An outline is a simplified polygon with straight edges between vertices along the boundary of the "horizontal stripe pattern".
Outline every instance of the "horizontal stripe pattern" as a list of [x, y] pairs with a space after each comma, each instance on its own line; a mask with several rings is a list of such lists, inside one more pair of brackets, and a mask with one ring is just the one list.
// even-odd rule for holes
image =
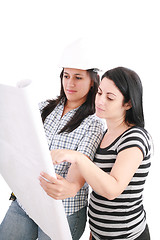
[[138, 127], [132, 127], [126, 131], [114, 141], [111, 145], [107, 147], [102, 149], [99, 147], [95, 156], [94, 163], [104, 171], [109, 174], [116, 160], [118, 153], [128, 148], [134, 147], [138, 147], [142, 151], [143, 155], [143, 160], [141, 164], [135, 173], [129, 184], [120, 196], [113, 200], [109, 200], [93, 191], [91, 194], [90, 198], [88, 216], [89, 214], [89, 222], [91, 230], [93, 235], [96, 240], [103, 239], [107, 240], [110, 239], [117, 239], [115, 240], [126, 239], [133, 240], [137, 238], [144, 231], [146, 223], [145, 211], [143, 207], [143, 194], [144, 186], [149, 170], [151, 164], [150, 160], [152, 147], [151, 139], [147, 131], [142, 128]]

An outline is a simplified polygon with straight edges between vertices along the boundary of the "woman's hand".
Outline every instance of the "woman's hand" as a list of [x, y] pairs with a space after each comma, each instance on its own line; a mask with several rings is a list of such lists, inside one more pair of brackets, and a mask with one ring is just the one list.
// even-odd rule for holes
[[85, 156], [81, 153], [73, 150], [61, 149], [57, 149], [59, 150], [52, 150], [51, 153], [52, 159], [54, 164], [59, 164], [66, 161], [72, 163], [72, 164], [69, 169], [66, 179], [61, 176], [57, 174], [57, 179], [43, 172], [41, 173], [39, 178], [40, 182], [40, 184], [46, 193], [51, 197], [57, 200], [64, 199], [71, 197], [74, 197], [77, 193], [82, 187], [84, 185], [85, 181], [81, 174], [80, 173], [77, 165], [75, 164], [78, 159]]
[[57, 179], [51, 176], [46, 173], [42, 172], [40, 175], [39, 180], [40, 180], [40, 184], [46, 193], [51, 197], [57, 200], [61, 200], [67, 198], [75, 196], [77, 192], [77, 189], [75, 184], [68, 181], [64, 178], [57, 174], [56, 173]]
[[73, 150], [63, 149], [56, 149], [58, 150], [53, 150], [51, 151], [51, 155], [53, 163], [54, 164], [59, 164], [63, 162], [67, 162], [65, 161], [72, 163], [76, 163], [81, 156], [83, 156], [83, 154], [79, 152]]

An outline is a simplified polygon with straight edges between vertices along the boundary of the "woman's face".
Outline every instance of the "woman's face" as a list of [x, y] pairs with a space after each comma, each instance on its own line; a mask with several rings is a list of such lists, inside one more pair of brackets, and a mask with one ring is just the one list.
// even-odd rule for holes
[[101, 118], [103, 118], [107, 120], [110, 120], [117, 121], [125, 119], [126, 111], [128, 108], [128, 104], [124, 104], [124, 97], [113, 81], [105, 77], [106, 78], [103, 78], [98, 89], [98, 93], [97, 93], [95, 102], [96, 108], [96, 115]]
[[67, 98], [67, 101], [74, 102], [78, 105], [80, 106], [82, 104], [86, 101], [88, 93], [92, 85], [92, 82], [90, 77], [87, 71], [86, 70], [82, 70], [69, 68], [64, 68], [63, 79], [63, 81], [62, 81], [65, 94]]

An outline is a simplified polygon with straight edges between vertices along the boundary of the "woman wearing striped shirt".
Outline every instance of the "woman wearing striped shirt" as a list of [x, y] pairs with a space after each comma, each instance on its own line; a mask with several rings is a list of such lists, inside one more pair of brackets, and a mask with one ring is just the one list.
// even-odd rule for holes
[[91, 239], [95, 240], [103, 239], [107, 240], [112, 239], [149, 240], [150, 238], [148, 227], [146, 221], [146, 214], [143, 205], [143, 194], [144, 186], [148, 173], [150, 165], [151, 145], [151, 140], [149, 134], [144, 128], [144, 119], [142, 101], [142, 85], [139, 76], [133, 71], [124, 67], [119, 67], [108, 71], [102, 76], [102, 80], [99, 87], [95, 102], [96, 108], [96, 115], [101, 118], [105, 119], [107, 123], [107, 130], [97, 151], [94, 159], [94, 163], [81, 154], [70, 150], [57, 150], [52, 152], [52, 158], [54, 163], [59, 163], [63, 161], [67, 161], [72, 163], [76, 163], [82, 175], [93, 190], [90, 197], [89, 210], [89, 221], [91, 232]]

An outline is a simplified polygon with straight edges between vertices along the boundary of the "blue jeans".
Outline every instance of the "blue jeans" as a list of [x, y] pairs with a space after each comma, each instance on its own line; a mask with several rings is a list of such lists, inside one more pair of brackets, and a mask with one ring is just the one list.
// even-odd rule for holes
[[[0, 240], [36, 240], [37, 238], [40, 240], [51, 240], [38, 226], [25, 212], [19, 205], [17, 201], [13, 201], [8, 210], [5, 217], [0, 226]], [[86, 210], [86, 206], [79, 211], [67, 217], [71, 232], [73, 240], [79, 240], [82, 235], [84, 231], [86, 223], [87, 217]], [[62, 230], [63, 232], [63, 228], [62, 226]]]

